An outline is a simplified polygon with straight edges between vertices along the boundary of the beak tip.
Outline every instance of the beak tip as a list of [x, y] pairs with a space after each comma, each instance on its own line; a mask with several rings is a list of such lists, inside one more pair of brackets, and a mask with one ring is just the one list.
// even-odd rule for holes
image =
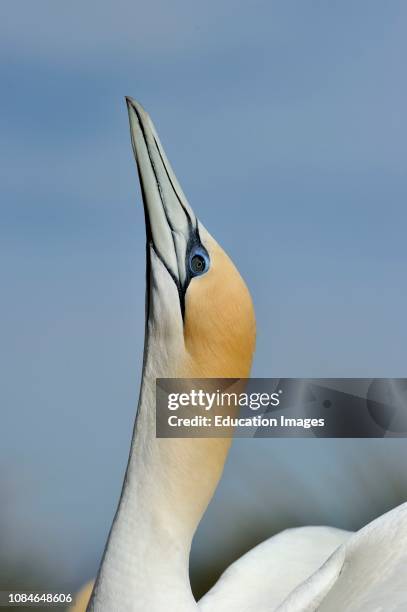
[[140, 120], [140, 117], [144, 117], [148, 119], [149, 119], [149, 117], [147, 113], [144, 109], [142, 105], [133, 98], [129, 96], [125, 96], [125, 100], [127, 105], [127, 107], [129, 114], [132, 110], [136, 114], [138, 119]]

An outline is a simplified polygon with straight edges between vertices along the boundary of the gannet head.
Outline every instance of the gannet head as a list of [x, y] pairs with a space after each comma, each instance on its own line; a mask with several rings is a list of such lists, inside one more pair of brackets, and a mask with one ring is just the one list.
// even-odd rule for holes
[[[171, 599], [170, 610], [198, 610], [188, 582], [189, 551], [194, 532], [219, 480], [230, 443], [229, 438], [157, 438], [152, 407], [155, 399], [155, 377], [203, 378], [243, 378], [248, 376], [254, 348], [255, 326], [253, 307], [247, 287], [232, 262], [199, 221], [187, 201], [169, 164], [149, 116], [137, 102], [127, 97], [132, 143], [137, 163], [145, 212], [147, 239], [147, 287], [144, 367], [134, 435], [122, 493], [90, 604], [87, 609], [167, 609], [167, 600]], [[79, 596], [75, 609], [85, 604], [93, 587], [88, 584]]]
[[247, 377], [250, 370], [255, 341], [255, 325], [254, 310], [249, 292], [234, 264], [201, 223], [188, 203], [164, 152], [151, 119], [141, 106], [131, 98], [127, 98], [132, 144], [137, 163], [145, 212], [147, 239], [147, 324], [145, 363], [149, 356], [149, 346], [154, 346], [157, 376], [199, 377]]

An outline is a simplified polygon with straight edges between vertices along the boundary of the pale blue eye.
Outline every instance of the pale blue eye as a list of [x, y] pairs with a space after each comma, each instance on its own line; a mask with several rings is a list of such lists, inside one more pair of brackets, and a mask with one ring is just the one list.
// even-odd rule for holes
[[199, 246], [192, 249], [192, 250], [189, 256], [189, 269], [191, 276], [198, 276], [203, 274], [208, 271], [210, 262], [209, 257], [206, 251], [203, 247]]

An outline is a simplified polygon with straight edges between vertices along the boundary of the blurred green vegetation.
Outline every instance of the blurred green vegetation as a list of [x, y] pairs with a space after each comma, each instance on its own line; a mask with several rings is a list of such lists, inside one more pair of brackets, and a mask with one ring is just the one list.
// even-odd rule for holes
[[[56, 576], [50, 568], [51, 564], [51, 559], [36, 558], [24, 551], [20, 551], [10, 550], [9, 541], [6, 522], [4, 516], [0, 516], [0, 591], [46, 593], [57, 593], [64, 592], [61, 588], [61, 576]], [[50, 606], [23, 606], [12, 605], [0, 607], [1, 612], [25, 610], [30, 609], [40, 611], [50, 610]], [[69, 607], [61, 605], [53, 609], [63, 612]]]
[[[60, 587], [60, 579], [52, 574], [43, 561], [39, 560], [28, 559], [23, 561], [14, 561], [7, 558], [7, 550], [2, 550], [0, 554], [0, 590], [13, 592], [56, 593], [63, 592]], [[49, 611], [51, 606], [23, 606], [11, 605], [0, 608], [2, 612], [24, 610], [30, 609], [38, 611]], [[68, 607], [62, 605], [52, 608], [62, 612], [66, 611]]]

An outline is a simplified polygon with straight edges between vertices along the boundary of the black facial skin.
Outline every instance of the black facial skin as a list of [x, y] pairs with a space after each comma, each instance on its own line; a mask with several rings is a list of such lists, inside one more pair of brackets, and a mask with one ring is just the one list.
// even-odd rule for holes
[[183, 289], [183, 298], [184, 305], [182, 308], [183, 315], [184, 317], [185, 297], [186, 291], [192, 278], [204, 274], [209, 270], [210, 264], [210, 258], [206, 249], [201, 242], [198, 228], [193, 229], [189, 228], [193, 231], [190, 232], [190, 238], [187, 249], [186, 256], [186, 277]]
[[210, 266], [210, 258], [206, 249], [202, 244], [200, 239], [198, 227], [193, 227], [191, 223], [189, 225], [189, 239], [186, 252], [185, 266], [186, 274], [184, 283], [181, 283], [174, 275], [170, 274], [177, 286], [180, 302], [181, 311], [183, 319], [185, 318], [185, 298], [186, 292], [191, 281], [194, 277], [199, 276], [207, 272]]
[[[200, 240], [198, 228], [194, 228], [190, 224], [190, 236], [186, 253], [185, 265], [186, 275], [185, 282], [181, 283], [177, 277], [171, 271], [155, 247], [150, 233], [149, 236], [149, 227], [147, 224], [147, 296], [149, 296], [150, 268], [151, 268], [150, 255], [150, 248], [152, 248], [157, 256], [163, 264], [176, 286], [178, 291], [182, 318], [185, 319], [185, 298], [186, 292], [191, 281], [194, 277], [203, 275], [210, 269], [210, 258], [208, 252], [202, 244]], [[149, 309], [149, 298], [147, 301], [147, 312]]]

